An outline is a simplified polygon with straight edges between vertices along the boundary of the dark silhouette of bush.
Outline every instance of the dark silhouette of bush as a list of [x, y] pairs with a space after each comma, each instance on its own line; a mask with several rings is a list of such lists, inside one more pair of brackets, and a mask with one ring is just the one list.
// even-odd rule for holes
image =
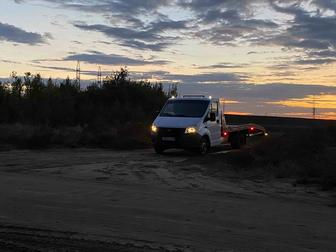
[[[27, 72], [23, 78], [18, 77], [15, 72], [11, 75], [11, 83], [0, 83], [0, 124], [7, 125], [20, 124], [24, 127], [30, 125], [37, 131], [28, 136], [22, 136], [28, 132], [23, 132], [20, 141], [18, 135], [15, 139], [23, 146], [44, 147], [54, 143], [62, 144], [57, 137], [64, 138], [61, 134], [56, 134], [55, 129], [78, 129], [75, 134], [79, 134], [71, 145], [94, 145], [110, 147], [120, 145], [127, 147], [125, 141], [136, 146], [149, 143], [148, 130], [150, 123], [156, 111], [162, 107], [168, 97], [164, 91], [161, 84], [152, 84], [146, 81], [135, 81], [128, 78], [128, 73], [126, 69], [122, 69], [104, 78], [102, 85], [93, 83], [84, 90], [81, 90], [78, 83], [69, 79], [57, 83], [50, 78], [45, 82], [39, 74], [35, 75]], [[1, 143], [13, 143], [13, 139], [5, 141], [0, 137]], [[111, 133], [111, 128], [116, 129], [116, 135]], [[126, 127], [128, 132], [123, 132]], [[50, 131], [47, 135], [46, 129]]]

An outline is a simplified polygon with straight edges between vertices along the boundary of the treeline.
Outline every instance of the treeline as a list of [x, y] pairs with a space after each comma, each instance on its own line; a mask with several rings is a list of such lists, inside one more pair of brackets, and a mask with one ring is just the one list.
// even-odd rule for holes
[[[106, 77], [100, 85], [93, 83], [85, 89], [80, 89], [79, 83], [68, 78], [58, 83], [51, 79], [45, 81], [39, 74], [33, 75], [27, 72], [22, 79], [14, 73], [9, 83], [0, 83], [0, 127], [8, 126], [8, 129], [0, 129], [0, 143], [30, 142], [22, 145], [29, 145], [39, 141], [35, 135], [41, 134], [40, 138], [51, 138], [44, 145], [51, 143], [57, 143], [60, 137], [54, 136], [55, 129], [63, 129], [62, 133], [74, 129], [79, 135], [73, 145], [91, 144], [98, 145], [101, 138], [106, 139], [101, 141], [103, 145], [113, 146], [119, 140], [115, 139], [120, 137], [122, 131], [129, 130], [127, 137], [142, 128], [143, 132], [137, 134], [139, 139], [144, 135], [156, 111], [160, 109], [170, 94], [165, 93], [161, 84], [152, 84], [146, 81], [136, 81], [129, 79], [127, 69], [123, 69]], [[15, 132], [11, 136], [10, 132], [16, 127], [25, 133]], [[43, 135], [42, 131], [48, 131], [47, 136]], [[20, 140], [20, 133], [26, 139]], [[176, 88], [172, 88], [172, 92], [176, 92]], [[105, 138], [113, 138], [110, 142]], [[107, 136], [102, 138], [105, 133]]]
[[105, 78], [101, 86], [93, 84], [81, 91], [79, 85], [76, 81], [72, 81], [68, 78], [58, 84], [51, 79], [45, 82], [39, 74], [33, 75], [26, 73], [23, 79], [13, 74], [11, 83], [0, 83], [0, 123], [14, 123], [18, 122], [34, 125], [64, 126], [83, 125], [89, 125], [97, 123], [104, 123], [111, 124], [122, 123], [131, 121], [148, 120], [155, 111], [161, 108], [168, 95], [164, 92], [161, 84], [154, 84], [144, 81], [135, 81], [128, 79], [128, 74], [126, 70], [122, 70]]

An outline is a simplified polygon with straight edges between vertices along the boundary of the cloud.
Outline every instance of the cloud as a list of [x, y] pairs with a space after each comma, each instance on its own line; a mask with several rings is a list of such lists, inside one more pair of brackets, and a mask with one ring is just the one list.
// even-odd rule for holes
[[178, 3], [181, 7], [188, 8], [196, 12], [203, 12], [208, 10], [217, 8], [222, 9], [226, 9], [237, 10], [240, 12], [247, 13], [251, 13], [253, 10], [252, 6], [256, 3], [262, 2], [266, 2], [265, 1], [259, 0], [182, 0], [178, 1]]
[[35, 64], [31, 64], [31, 66], [41, 69], [44, 69], [53, 70], [67, 72], [74, 72], [75, 70], [74, 68], [64, 67], [51, 66], [39, 65]]
[[71, 41], [72, 43], [78, 45], [82, 45], [83, 43], [79, 41], [75, 40]]
[[83, 23], [74, 23], [74, 26], [80, 29], [88, 31], [93, 31], [102, 33], [108, 37], [112, 38], [117, 40], [119, 45], [124, 46], [131, 47], [136, 49], [145, 50], [160, 51], [164, 49], [170, 45], [176, 43], [177, 37], [175, 37], [164, 35], [159, 34], [165, 31], [174, 30], [187, 29], [187, 21], [175, 21], [168, 19], [151, 22], [147, 27], [135, 28], [119, 27], [104, 25], [100, 24], [90, 25]]
[[[163, 82], [167, 83], [176, 82], [186, 84], [200, 84], [202, 83], [207, 85], [213, 83], [217, 84], [222, 83], [240, 83], [246, 80], [249, 77], [246, 75], [235, 73], [226, 73], [222, 72], [206, 73], [194, 74], [190, 75], [186, 74], [174, 74], [169, 72], [163, 71], [153, 71], [151, 72], [131, 72], [133, 78], [140, 79], [157, 79]], [[213, 85], [208, 85], [211, 86]]]
[[[283, 49], [283, 54], [288, 54], [292, 58], [284, 59], [277, 58], [276, 64], [286, 63], [288, 67], [308, 65], [316, 66], [335, 62], [336, 36], [335, 29], [336, 25], [336, 0], [311, 0], [307, 1], [297, 0], [146, 0], [142, 1], [136, 0], [105, 0], [101, 1], [95, 0], [27, 0], [24, 2], [48, 2], [50, 6], [73, 10], [100, 15], [106, 19], [101, 23], [74, 22], [73, 25], [80, 30], [101, 33], [105, 38], [100, 43], [117, 45], [142, 51], [147, 50], [155, 52], [161, 52], [170, 47], [188, 40], [221, 46], [248, 46], [252, 47], [248, 55], [255, 54], [263, 54], [256, 47], [260, 46], [275, 47], [274, 52]], [[198, 69], [226, 69], [240, 67], [233, 64], [218, 63], [207, 66], [199, 66]], [[175, 14], [174, 12], [186, 14], [186, 15]], [[291, 52], [296, 52], [294, 58]]]
[[157, 33], [172, 30], [183, 30], [188, 28], [188, 21], [183, 20], [177, 21], [172, 20], [165, 18], [167, 19], [162, 20], [158, 20], [153, 22], [149, 24], [148, 29], [150, 31], [154, 33]]
[[283, 32], [277, 36], [272, 37], [271, 39], [267, 40], [265, 44], [275, 44], [289, 47], [293, 47], [307, 49], [328, 49], [335, 48], [336, 44], [336, 35], [335, 31], [336, 21], [336, 16], [325, 16], [319, 15], [318, 10], [314, 16], [312, 12], [309, 12], [303, 9], [298, 2], [289, 6], [285, 7], [279, 5], [273, 1], [271, 5], [276, 11], [294, 16], [293, 20], [288, 23], [289, 27]]
[[10, 64], [22, 64], [20, 62], [11, 60], [0, 59], [0, 62]]
[[134, 48], [140, 50], [148, 50], [157, 51], [161, 51], [166, 48], [172, 44], [171, 42], [157, 42], [149, 43], [138, 40], [134, 40], [132, 39], [128, 40], [126, 39], [119, 43], [118, 43], [119, 45]]
[[234, 82], [240, 82], [246, 79], [248, 77], [246, 76], [245, 76], [233, 73], [203, 73], [201, 74], [188, 75], [176, 74], [167, 74], [162, 77], [169, 80], [171, 80], [178, 81], [184, 83], [213, 83]]
[[4, 41], [8, 41], [18, 43], [33, 45], [35, 45], [47, 43], [47, 39], [48, 39], [52, 38], [51, 34], [47, 33], [43, 35], [39, 34], [40, 33], [28, 32], [26, 31], [13, 25], [2, 23], [0, 21], [0, 40]]
[[230, 20], [229, 22], [217, 23], [210, 28], [205, 28], [198, 31], [194, 34], [196, 38], [199, 38], [205, 41], [209, 41], [217, 45], [238, 45], [243, 42], [248, 42], [252, 40], [256, 37], [263, 37], [266, 32], [265, 30], [269, 30], [269, 32], [278, 26], [275, 23], [262, 20], [251, 19], [247, 20]]
[[336, 58], [336, 51], [332, 50], [322, 50], [320, 51], [313, 51], [309, 52], [309, 55], [312, 57], [324, 57], [322, 58], [329, 57]]
[[[219, 45], [232, 45], [240, 40], [245, 41], [250, 37], [260, 36], [266, 31], [278, 28], [278, 24], [270, 20], [265, 20], [253, 18], [252, 11], [255, 4], [265, 3], [265, 1], [253, 0], [254, 1], [242, 0], [210, 0], [148, 0], [144, 1], [132, 0], [114, 0], [94, 1], [80, 0], [75, 1], [69, 0], [44, 0], [65, 9], [73, 9], [85, 12], [99, 13], [109, 20], [111, 25], [99, 24], [87, 24], [79, 23], [73, 24], [79, 29], [100, 32], [111, 38], [122, 41], [117, 44], [143, 50], [161, 51], [171, 45], [189, 36]], [[169, 6], [176, 9], [181, 8], [192, 10], [194, 16], [182, 17], [178, 20], [171, 20], [167, 16], [160, 13], [160, 8]], [[170, 32], [176, 32], [180, 35], [170, 36], [166, 36]], [[204, 27], [207, 25], [211, 25], [211, 27]]]
[[217, 45], [227, 45], [232, 46], [248, 40], [256, 36], [262, 36], [263, 33], [267, 31], [268, 33], [277, 28], [279, 25], [271, 20], [266, 20], [253, 18], [254, 5], [257, 3], [267, 4], [267, 1], [256, 1], [258, 0], [248, 1], [243, 0], [237, 1], [230, 1], [232, 0], [225, 1], [217, 0], [213, 1], [207, 0], [203, 1], [199, 0], [193, 0], [191, 1], [183, 0], [178, 2], [181, 7], [190, 9], [194, 14], [199, 29], [194, 32], [194, 37], [210, 42]]
[[[79, 0], [75, 1], [71, 0], [42, 0], [42, 1], [51, 3], [65, 9], [72, 9], [85, 12], [98, 13], [116, 13], [123, 14], [127, 13], [131, 15], [138, 14], [145, 12], [155, 12], [159, 7], [168, 5], [173, 1], [169, 0], [146, 0], [142, 1], [136, 0], [103, 0], [105, 1], [97, 0]], [[34, 2], [34, 0], [14, 0], [18, 3], [29, 2]]]
[[336, 16], [329, 17], [311, 16], [305, 13], [298, 13], [295, 17], [293, 26], [289, 27], [287, 31], [288, 34], [298, 41], [302, 42], [296, 46], [298, 47], [325, 49], [336, 46], [336, 35], [335, 31], [336, 23]]
[[289, 99], [294, 99], [303, 98], [310, 95], [327, 94], [336, 94], [336, 87], [326, 86], [320, 85], [298, 84], [276, 84], [278, 83], [271, 84], [259, 85], [239, 83], [237, 84], [222, 84], [218, 83], [218, 84], [209, 85], [205, 84], [183, 84], [179, 85], [180, 91], [185, 94], [191, 92], [196, 94], [200, 94], [202, 93], [214, 96], [225, 97], [229, 99], [235, 100], [246, 101], [255, 101], [259, 100], [266, 101], [277, 101]]
[[75, 9], [88, 12], [94, 12], [109, 13], [114, 12], [123, 14], [128, 13], [133, 15], [136, 14], [140, 14], [144, 12], [155, 12], [159, 7], [163, 6], [167, 6], [172, 1], [168, 0], [147, 0], [143, 1], [135, 0], [126, 0], [128, 1], [121, 0], [106, 0], [102, 1], [94, 0], [91, 1], [81, 0], [75, 2], [71, 0], [60, 0], [56, 1], [52, 0], [46, 0], [52, 2], [59, 2], [63, 7]]
[[[157, 11], [161, 7], [170, 5], [176, 0], [147, 0], [143, 1], [133, 0], [106, 0], [102, 1], [94, 0], [90, 1], [84, 0], [41, 0], [63, 9], [71, 9], [83, 12], [93, 13], [97, 13], [108, 19], [111, 25], [99, 24], [90, 25], [83, 23], [75, 23], [74, 26], [85, 31], [94, 31], [102, 33], [108, 37], [117, 40], [119, 45], [133, 48], [141, 50], [145, 50], [160, 51], [177, 41], [177, 36], [172, 37], [160, 35], [163, 31], [172, 30], [184, 29], [187, 24], [183, 21], [177, 21], [171, 20]], [[144, 22], [139, 16], [143, 17], [148, 15], [149, 19]], [[36, 0], [26, 0], [19, 2], [33, 2]]]
[[[277, 0], [261, 1], [257, 0], [247, 1], [243, 0], [237, 1], [230, 0], [226, 1], [218, 0], [213, 1], [207, 0], [182, 0], [177, 2], [182, 7], [190, 9], [194, 14], [199, 28], [193, 32], [194, 37], [217, 45], [232, 46], [236, 46], [243, 43], [251, 44], [255, 46], [277, 46], [286, 47], [292, 49], [301, 49], [303, 54], [309, 50], [325, 50], [334, 51], [336, 47], [336, 35], [335, 31], [336, 23], [336, 15], [322, 15], [318, 8], [331, 10], [335, 10], [336, 4], [335, 0], [319, 0], [311, 1], [312, 5], [307, 9], [304, 1], [296, 0], [275, 1]], [[261, 8], [267, 9], [276, 16], [276, 12], [286, 14], [281, 20], [273, 18], [264, 19], [256, 18], [256, 11]]]
[[93, 42], [96, 43], [107, 45], [112, 45], [113, 43], [108, 41], [98, 40]]
[[65, 61], [80, 61], [92, 64], [113, 65], [133, 66], [146, 65], [162, 65], [170, 63], [168, 62], [170, 61], [160, 60], [153, 60], [135, 59], [120, 55], [114, 54], [106, 54], [99, 52], [93, 51], [89, 53], [76, 54], [72, 54], [62, 59]]
[[322, 58], [318, 59], [302, 59], [294, 61], [295, 64], [302, 65], [320, 65], [327, 64], [331, 63], [336, 62], [336, 58]]
[[119, 39], [131, 39], [129, 38], [151, 41], [155, 41], [160, 39], [160, 36], [157, 35], [150, 31], [142, 30], [136, 30], [128, 28], [114, 27], [100, 24], [94, 25], [81, 24], [77, 23], [78, 24], [74, 24], [74, 26], [80, 29], [88, 31], [94, 31], [104, 33], [106, 36]]
[[[35, 64], [31, 64], [31, 66], [41, 69], [51, 70], [56, 71], [68, 72], [69, 73], [73, 73], [77, 70], [75, 68], [65, 67], [51, 66], [39, 65]], [[97, 71], [91, 70], [87, 70], [81, 69], [81, 74], [86, 75], [97, 76], [98, 70]], [[102, 71], [102, 76], [106, 76], [112, 73], [112, 71]], [[85, 84], [86, 83], [89, 83], [90, 81], [83, 80]]]
[[239, 10], [228, 10], [214, 9], [210, 9], [209, 11], [203, 12], [197, 14], [198, 18], [200, 18], [203, 23], [207, 24], [211, 24], [216, 23], [220, 25], [224, 24], [228, 26], [239, 28], [245, 28], [245, 29], [249, 28], [253, 29], [260, 28], [277, 28], [278, 26], [277, 24], [272, 21], [268, 20], [264, 20], [251, 18], [246, 18], [241, 15], [238, 11]]
[[336, 2], [333, 0], [314, 0], [313, 3], [314, 4], [318, 7], [323, 9], [326, 10], [331, 10], [336, 11]]
[[[202, 93], [214, 96], [222, 96], [234, 100], [241, 100], [249, 101], [253, 100], [276, 101], [290, 99], [303, 98], [310, 95], [329, 94], [336, 95], [336, 87], [334, 86], [303, 84], [294, 84], [270, 83], [261, 85], [251, 84], [248, 83], [248, 76], [242, 75], [238, 73], [203, 73], [191, 75], [176, 74], [164, 71], [136, 72], [130, 71], [131, 77], [137, 79], [157, 79], [167, 85], [174, 82], [180, 82], [178, 86], [180, 91], [185, 94], [190, 93], [200, 94]], [[282, 74], [290, 74], [285, 72]]]
[[219, 64], [214, 64], [206, 66], [199, 66], [198, 69], [223, 69], [236, 68], [240, 68], [248, 65], [246, 64], [240, 64], [224, 63], [217, 63]]
[[[144, 1], [132, 0], [106, 0], [102, 1], [94, 0], [90, 1], [84, 0], [41, 0], [65, 9], [73, 9], [84, 12], [99, 13], [110, 20], [110, 25], [96, 24], [75, 23], [74, 26], [82, 30], [99, 32], [115, 40], [120, 45], [143, 50], [161, 51], [177, 42], [187, 35], [216, 45], [236, 46], [242, 43], [251, 43], [255, 45], [265, 45], [282, 46], [290, 48], [329, 50], [335, 46], [336, 36], [334, 29], [336, 25], [336, 16], [321, 16], [317, 8], [323, 9], [334, 10], [336, 5], [334, 0], [317, 0], [311, 1], [311, 6], [316, 6], [315, 10], [308, 10], [303, 7], [302, 1], [288, 0], [283, 1], [269, 0], [167, 0], [148, 0]], [[180, 20], [172, 20], [159, 12], [161, 7], [168, 7], [189, 9], [193, 14]], [[267, 19], [256, 18], [256, 13], [262, 8], [275, 12], [283, 13], [293, 18], [281, 21], [272, 17]], [[181, 33], [176, 36], [166, 36], [171, 31]], [[29, 2], [35, 0], [25, 0]]]

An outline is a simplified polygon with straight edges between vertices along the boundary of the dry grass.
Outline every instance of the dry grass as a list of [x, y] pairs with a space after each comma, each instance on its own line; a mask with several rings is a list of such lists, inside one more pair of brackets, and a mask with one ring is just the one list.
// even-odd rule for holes
[[96, 147], [122, 149], [132, 149], [150, 146], [151, 143], [149, 135], [149, 126], [145, 124], [135, 123], [126, 124], [115, 126], [101, 125], [98, 127], [83, 127], [79, 126], [73, 127], [66, 127], [54, 128], [46, 126], [37, 126], [18, 124], [0, 124], [0, 146], [8, 146], [16, 148], [35, 149], [39, 149], [55, 147]]
[[297, 183], [310, 184], [318, 184], [322, 186], [322, 189], [328, 190], [336, 187], [336, 127], [324, 127], [322, 128], [314, 128], [303, 130], [294, 130], [280, 136], [270, 137], [264, 139], [251, 148], [246, 148], [239, 152], [233, 152], [226, 156], [226, 161], [239, 171], [254, 171], [260, 176], [273, 176], [277, 178], [295, 178]]

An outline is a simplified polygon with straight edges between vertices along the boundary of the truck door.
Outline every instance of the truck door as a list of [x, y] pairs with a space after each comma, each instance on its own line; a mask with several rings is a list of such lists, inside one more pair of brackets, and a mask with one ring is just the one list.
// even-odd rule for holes
[[208, 120], [207, 125], [208, 129], [210, 132], [210, 138], [212, 146], [217, 145], [221, 143], [221, 119], [219, 113], [219, 105], [218, 101], [212, 101], [210, 107], [210, 112], [212, 112], [216, 114], [216, 119], [217, 120], [213, 121]]

